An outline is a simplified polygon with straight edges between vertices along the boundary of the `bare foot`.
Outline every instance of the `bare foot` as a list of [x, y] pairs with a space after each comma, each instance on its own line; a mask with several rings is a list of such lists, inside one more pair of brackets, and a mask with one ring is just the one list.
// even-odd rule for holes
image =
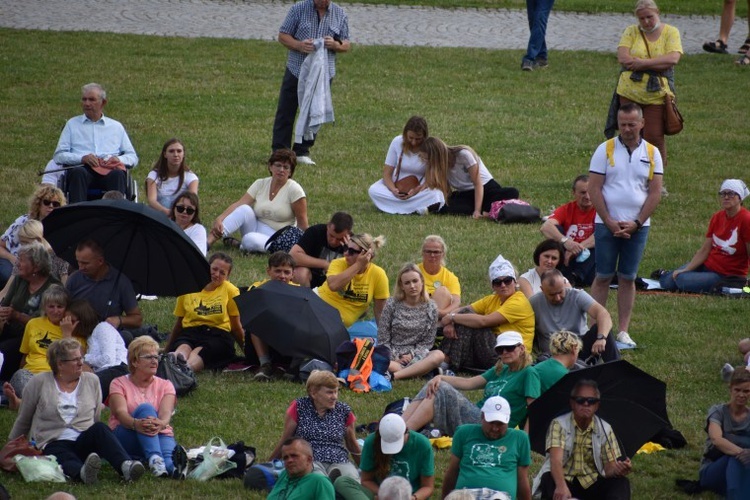
[[9, 409], [16, 411], [20, 406], [21, 402], [21, 398], [18, 397], [13, 387], [8, 381], [3, 384], [3, 392], [9, 402]]

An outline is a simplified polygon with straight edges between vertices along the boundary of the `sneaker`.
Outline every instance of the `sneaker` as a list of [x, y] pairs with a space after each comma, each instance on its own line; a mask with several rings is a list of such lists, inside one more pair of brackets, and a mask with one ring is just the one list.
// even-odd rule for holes
[[427, 207], [423, 207], [418, 209], [414, 212], [415, 214], [423, 216], [428, 215], [429, 211]]
[[660, 192], [662, 197], [668, 197], [669, 195], [669, 193], [666, 187], [666, 186], [663, 185]]
[[668, 270], [660, 268], [655, 270], [651, 273], [650, 278], [654, 280], [660, 280], [661, 277], [668, 272]]
[[331, 482], [335, 482], [335, 480], [342, 476], [342, 471], [337, 466], [330, 471], [329, 476], [328, 476]]
[[628, 345], [634, 347], [638, 346], [635, 342], [626, 331], [620, 331], [617, 335], [617, 342]]
[[256, 381], [269, 381], [273, 380], [274, 376], [274, 371], [273, 367], [271, 363], [262, 364], [253, 378]]
[[188, 471], [188, 460], [187, 453], [184, 447], [177, 444], [172, 453], [172, 459], [174, 466], [172, 477], [175, 479], [185, 479], [187, 475]]
[[304, 155], [302, 156], [297, 156], [297, 164], [312, 165], [316, 165], [316, 163], [309, 157], [311, 156]]
[[164, 460], [161, 456], [157, 455], [152, 455], [149, 461], [149, 468], [153, 476], [158, 477], [166, 477], [168, 474], [165, 464]]
[[95, 484], [98, 480], [98, 474], [101, 468], [101, 460], [97, 453], [90, 453], [86, 459], [79, 473], [81, 481], [85, 484]]
[[535, 68], [546, 68], [549, 64], [547, 59], [543, 58], [537, 58], [534, 63]]
[[127, 460], [122, 463], [121, 470], [123, 478], [126, 482], [134, 482], [138, 480], [144, 474], [145, 470], [144, 466], [140, 461], [134, 460]]
[[721, 370], [721, 376], [722, 380], [726, 383], [730, 383], [729, 382], [734, 372], [734, 368], [731, 364], [727, 363], [725, 363]]
[[530, 61], [531, 60], [523, 59], [521, 67], [522, 71], [526, 71], [529, 72], [534, 70], [534, 62]]

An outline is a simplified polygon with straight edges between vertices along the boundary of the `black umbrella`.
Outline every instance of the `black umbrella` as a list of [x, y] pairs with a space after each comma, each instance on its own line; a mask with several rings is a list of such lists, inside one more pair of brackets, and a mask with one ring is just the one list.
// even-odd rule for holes
[[235, 298], [240, 312], [242, 324], [248, 334], [254, 334], [283, 355], [298, 358], [317, 358], [334, 365], [336, 358], [335, 349], [343, 342], [350, 340], [349, 334], [341, 320], [339, 312], [320, 298], [310, 288], [290, 285], [277, 281], [270, 281]]
[[576, 382], [582, 379], [590, 379], [597, 382], [602, 397], [597, 415], [611, 425], [620, 443], [621, 448], [627, 456], [633, 456], [639, 448], [659, 431], [670, 424], [666, 408], [666, 384], [624, 360], [618, 360], [571, 372], [567, 374], [544, 393], [529, 406], [529, 424], [531, 448], [541, 454], [545, 454], [545, 440], [548, 427], [554, 418], [571, 410], [570, 401], [570, 394]]
[[172, 221], [163, 214], [145, 205], [121, 200], [101, 200], [74, 204], [57, 209], [44, 219], [44, 236], [58, 255], [76, 267], [75, 248], [80, 241], [91, 238], [102, 246], [107, 262], [131, 280], [136, 293], [166, 296], [175, 296], [200, 291], [210, 280], [210, 273], [207, 261], [188, 236]]

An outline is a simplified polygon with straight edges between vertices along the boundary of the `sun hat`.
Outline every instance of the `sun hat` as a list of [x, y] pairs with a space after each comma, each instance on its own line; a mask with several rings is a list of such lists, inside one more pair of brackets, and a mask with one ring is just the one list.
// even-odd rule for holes
[[380, 421], [378, 431], [380, 435], [381, 443], [381, 449], [383, 454], [390, 455], [397, 454], [402, 450], [404, 442], [404, 437], [406, 430], [406, 424], [401, 416], [393, 413], [384, 416]]

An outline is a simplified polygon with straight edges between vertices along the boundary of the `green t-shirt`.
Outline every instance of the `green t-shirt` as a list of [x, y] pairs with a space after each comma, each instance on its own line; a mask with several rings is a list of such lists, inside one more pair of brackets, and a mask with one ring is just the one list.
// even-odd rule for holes
[[267, 500], [335, 500], [335, 492], [332, 484], [328, 477], [318, 472], [312, 472], [298, 479], [290, 479], [285, 469], [280, 474], [276, 483], [273, 489], [268, 496]]
[[[409, 431], [409, 438], [399, 454], [392, 455], [389, 476], [399, 476], [408, 479], [415, 492], [421, 487], [421, 477], [434, 477], [434, 456], [429, 439], [423, 435], [414, 431]], [[362, 451], [360, 470], [371, 473], [375, 469], [374, 456], [374, 442], [376, 434], [372, 433], [366, 438]]]
[[533, 368], [538, 374], [540, 385], [540, 395], [545, 392], [565, 375], [568, 373], [568, 369], [556, 359], [550, 358], [538, 364], [533, 366]]
[[460, 460], [456, 489], [486, 487], [498, 491], [508, 492], [512, 499], [516, 498], [518, 476], [516, 468], [530, 465], [530, 444], [528, 436], [524, 431], [508, 428], [505, 436], [497, 440], [488, 440], [483, 433], [481, 424], [467, 424], [458, 427], [453, 438], [451, 453]]
[[525, 420], [527, 413], [527, 405], [526, 398], [538, 398], [540, 394], [540, 387], [539, 374], [530, 366], [513, 373], [506, 364], [498, 375], [494, 366], [481, 375], [487, 382], [484, 391], [484, 396], [476, 405], [481, 408], [488, 398], [495, 396], [501, 396], [507, 400], [511, 407], [511, 415], [509, 427], [514, 428]]

